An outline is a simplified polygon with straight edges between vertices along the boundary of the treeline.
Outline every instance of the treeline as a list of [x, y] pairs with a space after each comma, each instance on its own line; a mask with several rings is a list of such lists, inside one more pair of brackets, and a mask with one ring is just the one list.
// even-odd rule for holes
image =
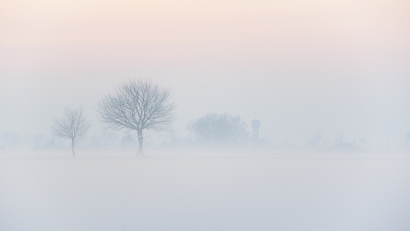
[[[75, 109], [67, 107], [60, 117], [56, 117], [51, 128], [53, 137], [41, 135], [34, 136], [30, 139], [26, 139], [13, 132], [8, 132], [0, 135], [0, 149], [17, 148], [25, 147], [42, 149], [46, 148], [55, 149], [66, 147], [69, 140], [73, 156], [75, 156], [75, 146], [82, 141], [82, 147], [98, 149], [138, 148], [137, 154], [143, 155], [144, 138], [149, 140], [148, 144], [155, 143], [160, 146], [207, 146], [215, 147], [238, 146], [257, 146], [270, 145], [274, 147], [305, 147], [309, 150], [317, 150], [330, 148], [348, 151], [372, 146], [365, 139], [346, 141], [343, 133], [336, 134], [334, 140], [324, 139], [320, 132], [313, 134], [305, 145], [296, 145], [286, 141], [274, 144], [270, 143], [267, 138], [260, 139], [258, 135], [250, 134], [248, 124], [239, 117], [225, 113], [220, 114], [210, 113], [189, 122], [186, 127], [189, 135], [185, 137], [179, 137], [172, 132], [172, 124], [176, 118], [174, 112], [176, 105], [171, 98], [171, 91], [158, 84], [148, 80], [137, 80], [131, 79], [116, 88], [113, 93], [105, 95], [97, 104], [96, 113], [107, 132], [97, 135], [89, 136], [88, 132], [91, 125], [83, 112], [82, 108]], [[410, 148], [410, 131], [404, 138], [404, 146]], [[384, 148], [390, 148], [387, 140]], [[86, 135], [90, 138], [85, 142]], [[159, 134], [162, 139], [156, 139]]]
[[[130, 79], [116, 88], [113, 93], [108, 94], [98, 101], [96, 111], [99, 120], [108, 132], [97, 136], [93, 136], [88, 144], [84, 142], [91, 125], [81, 107], [75, 108], [66, 107], [61, 116], [55, 118], [51, 131], [54, 137], [45, 142], [43, 137], [37, 137], [28, 142], [23, 140], [16, 133], [5, 134], [2, 142], [0, 139], [0, 149], [27, 146], [30, 142], [34, 148], [58, 148], [66, 145], [65, 140], [70, 142], [71, 150], [74, 157], [77, 144], [83, 142], [83, 147], [106, 148], [120, 147], [125, 148], [138, 146], [138, 154], [142, 155], [144, 142], [147, 135], [167, 133], [172, 133], [172, 124], [176, 118], [174, 111], [176, 106], [171, 97], [171, 91], [151, 81]], [[230, 146], [249, 144], [250, 138], [246, 123], [237, 116], [226, 114], [208, 114], [189, 123], [187, 127], [191, 135], [183, 139], [172, 136], [164, 144], [172, 145], [178, 144], [213, 146]], [[116, 131], [125, 131], [126, 135], [119, 139], [114, 135]]]

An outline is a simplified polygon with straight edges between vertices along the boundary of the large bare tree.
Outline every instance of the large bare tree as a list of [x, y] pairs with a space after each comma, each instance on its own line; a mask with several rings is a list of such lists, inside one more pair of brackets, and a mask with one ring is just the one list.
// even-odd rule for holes
[[161, 131], [168, 130], [170, 125], [174, 120], [173, 110], [175, 109], [175, 105], [173, 101], [171, 101], [171, 94], [170, 90], [164, 88], [159, 85], [148, 80], [129, 80], [117, 88], [114, 94], [110, 94], [104, 97], [99, 103], [97, 110], [100, 116], [100, 120], [110, 128], [115, 130], [128, 129], [136, 131], [138, 135], [139, 150], [139, 154], [143, 155], [143, 131], [146, 130]]
[[57, 136], [71, 139], [72, 145], [72, 153], [75, 158], [75, 144], [80, 141], [84, 139], [87, 132], [90, 126], [85, 117], [83, 113], [82, 108], [77, 109], [65, 108], [63, 116], [59, 119], [55, 119], [52, 129], [53, 134]]

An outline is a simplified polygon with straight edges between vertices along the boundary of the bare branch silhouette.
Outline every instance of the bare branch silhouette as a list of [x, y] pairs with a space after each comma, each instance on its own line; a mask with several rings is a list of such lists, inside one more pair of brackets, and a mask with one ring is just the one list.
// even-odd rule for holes
[[65, 108], [63, 116], [59, 119], [55, 119], [54, 124], [52, 127], [52, 133], [57, 136], [71, 139], [72, 143], [72, 153], [75, 158], [75, 152], [74, 148], [76, 143], [84, 139], [87, 131], [91, 125], [87, 122], [82, 110], [82, 108], [77, 109]]
[[174, 120], [173, 110], [175, 109], [175, 105], [171, 100], [171, 94], [170, 90], [162, 88], [157, 84], [144, 80], [130, 80], [116, 89], [115, 94], [110, 94], [104, 97], [99, 103], [97, 110], [100, 116], [100, 120], [113, 130], [128, 129], [137, 131], [139, 147], [139, 154], [143, 155], [143, 130], [152, 130], [158, 132], [168, 130], [170, 125]]

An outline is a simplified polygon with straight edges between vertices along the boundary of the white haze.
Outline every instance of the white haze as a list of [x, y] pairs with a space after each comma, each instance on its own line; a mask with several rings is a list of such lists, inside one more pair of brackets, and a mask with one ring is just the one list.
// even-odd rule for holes
[[336, 134], [343, 133], [349, 141], [364, 139], [376, 146], [380, 146], [388, 142], [395, 147], [402, 149], [406, 132], [410, 131], [409, 80], [407, 70], [395, 71], [382, 70], [364, 71], [360, 70], [341, 73], [337, 70], [323, 73], [288, 73], [275, 70], [268, 70], [264, 67], [250, 71], [243, 68], [231, 69], [227, 68], [209, 71], [203, 68], [195, 70], [180, 68], [175, 70], [163, 68], [159, 71], [155, 69], [115, 70], [108, 71], [102, 67], [100, 71], [60, 71], [56, 70], [3, 72], [2, 76], [10, 76], [0, 80], [0, 100], [2, 108], [0, 115], [0, 134], [8, 131], [12, 131], [29, 137], [38, 134], [50, 135], [50, 128], [55, 117], [60, 116], [65, 106], [76, 107], [82, 106], [92, 124], [89, 138], [102, 132], [102, 124], [98, 121], [95, 108], [99, 99], [129, 78], [140, 78], [151, 79], [171, 89], [177, 106], [174, 128], [178, 135], [187, 136], [186, 126], [188, 122], [209, 113], [227, 113], [240, 116], [249, 126], [252, 119], [259, 119], [262, 123], [260, 131], [262, 137], [269, 137], [272, 142], [278, 143], [287, 140], [302, 145], [307, 143], [312, 134], [320, 131], [326, 139], [333, 139]]
[[222, 231], [231, 230], [278, 230], [289, 231], [312, 230], [318, 231], [345, 230], [403, 231], [410, 229], [410, 198], [410, 163], [409, 158], [368, 158], [341, 157], [337, 158], [302, 158], [282, 157], [276, 158], [259, 156], [261, 157], [199, 158], [137, 158], [133, 157], [100, 159], [79, 158], [75, 159], [60, 158], [38, 159], [0, 159], [0, 230], [9, 231], [25, 230], [40, 231], [69, 230], [84, 231], [97, 230], [102, 231], [167, 230], [171, 231], [208, 230]]
[[403, 148], [406, 133], [410, 131], [410, 78], [409, 59], [410, 43], [408, 2], [400, 0], [360, 1], [240, 1], [233, 7], [230, 1], [186, 1], [164, 2], [160, 0], [118, 3], [114, 1], [86, 1], [36, 2], [22, 0], [25, 4], [7, 0], [0, 4], [0, 134], [9, 131], [28, 137], [38, 134], [49, 135], [53, 119], [61, 114], [64, 107], [83, 107], [93, 125], [89, 138], [102, 132], [95, 110], [98, 100], [129, 78], [150, 79], [172, 90], [177, 107], [174, 128], [178, 135], [185, 136], [187, 123], [208, 113], [227, 113], [240, 116], [249, 124], [252, 119], [259, 119], [262, 124], [260, 131], [262, 137], [268, 137], [273, 143], [290, 142], [303, 146], [314, 133], [321, 132], [325, 139], [334, 139], [336, 134], [343, 133], [349, 142], [364, 139], [376, 147], [385, 146], [386, 142], [396, 148]]
[[[64, 0], [54, 1], [32, 0], [0, 0], [0, 231], [209, 231], [265, 230], [298, 231], [410, 231], [410, 8], [408, 0], [313, 0], [307, 1], [289, 0], [205, 0], [140, 0], [136, 1], [96, 0]], [[129, 79], [148, 79], [172, 90], [172, 98], [177, 106], [171, 133], [144, 133], [144, 155], [136, 156], [137, 142], [128, 136], [128, 131], [108, 131], [98, 119], [96, 108], [100, 99]], [[249, 126], [252, 120], [259, 119], [261, 142], [254, 144], [250, 138], [238, 146], [196, 146], [186, 128], [188, 123], [210, 113], [227, 113], [241, 118]], [[83, 108], [91, 127], [85, 140], [76, 145], [76, 158], [72, 157], [69, 140], [52, 136], [51, 129], [54, 119], [60, 117], [66, 107]]]

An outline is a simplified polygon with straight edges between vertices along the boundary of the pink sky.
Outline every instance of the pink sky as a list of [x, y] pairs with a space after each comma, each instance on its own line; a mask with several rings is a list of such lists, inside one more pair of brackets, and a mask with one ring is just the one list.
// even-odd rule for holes
[[[127, 56], [139, 57], [150, 60], [169, 59], [171, 55], [180, 59], [198, 59], [197, 55], [201, 55], [205, 58], [214, 58], [219, 49], [223, 58], [233, 58], [237, 55], [253, 53], [273, 55], [293, 64], [293, 59], [287, 56], [298, 56], [304, 59], [307, 54], [314, 60], [325, 59], [335, 53], [342, 59], [354, 55], [365, 56], [392, 55], [405, 55], [409, 53], [410, 25], [410, 4], [404, 0], [298, 1], [135, 1], [31, 1], [3, 0], [0, 4], [0, 36], [1, 48], [7, 52], [7, 58], [2, 57], [2, 64], [8, 66], [66, 66], [91, 65], [95, 62], [88, 59], [106, 61], [107, 57], [101, 57], [105, 52], [100, 48], [107, 47], [106, 54], [126, 57], [118, 63], [126, 61]], [[86, 56], [80, 57], [84, 47], [88, 48]], [[127, 52], [130, 48], [138, 50], [138, 54]], [[64, 58], [54, 59], [60, 56], [69, 56]]]
[[[20, 109], [9, 102], [9, 98], [19, 98], [21, 105], [40, 105], [37, 110], [44, 111], [54, 108], [37, 127], [32, 125], [33, 131], [48, 132], [49, 121], [60, 112], [57, 99], [66, 104], [59, 107], [84, 104], [89, 107], [89, 114], [93, 114], [94, 101], [124, 79], [138, 76], [152, 79], [173, 88], [178, 107], [179, 121], [175, 124], [182, 131], [187, 121], [209, 112], [226, 112], [240, 115], [248, 120], [260, 117], [267, 130], [280, 130], [285, 136], [272, 132], [266, 134], [278, 140], [300, 133], [299, 141], [318, 130], [330, 133], [339, 131], [343, 126], [357, 138], [376, 131], [392, 134], [410, 130], [410, 123], [403, 118], [410, 114], [408, 95], [410, 90], [410, 3], [406, 0], [372, 0], [256, 1], [181, 1], [39, 1], [2, 0], [0, 6], [0, 101], [7, 112], [0, 113], [3, 118], [22, 118], [28, 109]], [[0, 122], [0, 132], [7, 130], [25, 130], [16, 121], [10, 123]], [[368, 117], [384, 111], [383, 106], [374, 105], [389, 105], [390, 115]], [[296, 116], [302, 112], [311, 116], [304, 120]], [[334, 109], [328, 107], [337, 103], [344, 106]], [[390, 120], [400, 121], [391, 126], [387, 125]], [[326, 114], [326, 119], [314, 117], [319, 114]], [[201, 107], [194, 112], [190, 110], [197, 105]], [[358, 116], [352, 116], [356, 110]], [[333, 125], [338, 128], [329, 129]]]

